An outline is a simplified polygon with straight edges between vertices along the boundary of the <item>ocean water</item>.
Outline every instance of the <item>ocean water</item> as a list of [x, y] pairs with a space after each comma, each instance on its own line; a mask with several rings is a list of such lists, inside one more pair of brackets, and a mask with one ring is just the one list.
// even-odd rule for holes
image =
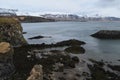
[[[102, 59], [106, 61], [110, 61], [117, 64], [120, 64], [120, 62], [117, 60], [120, 60], [120, 40], [103, 40], [91, 37], [90, 35], [100, 30], [120, 30], [120, 22], [44, 22], [40, 23], [22, 23], [24, 33], [25, 32], [27, 32], [27, 34], [24, 34], [24, 36], [28, 42], [28, 43], [33, 44], [47, 43], [48, 44], [53, 43], [57, 43], [55, 42], [71, 39], [77, 39], [86, 42], [86, 43], [83, 47], [85, 48], [86, 52], [84, 55], [81, 55], [82, 57], [87, 58], [91, 58], [100, 60]], [[35, 36], [39, 36], [37, 35], [47, 36], [51, 36], [51, 38], [47, 38], [30, 40], [28, 38]]]

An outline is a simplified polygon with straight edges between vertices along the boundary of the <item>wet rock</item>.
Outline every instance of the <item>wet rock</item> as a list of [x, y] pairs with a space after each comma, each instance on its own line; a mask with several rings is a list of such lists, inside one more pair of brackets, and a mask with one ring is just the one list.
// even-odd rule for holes
[[77, 63], [79, 62], [79, 58], [77, 56], [73, 56], [75, 57], [72, 57], [72, 60]]
[[69, 47], [65, 49], [66, 52], [76, 54], [81, 54], [85, 53], [85, 49], [83, 47], [77, 46], [71, 46], [73, 47]]
[[[28, 45], [23, 45], [19, 47], [15, 47], [14, 50], [15, 50], [14, 59], [14, 63], [16, 68], [16, 72], [12, 79], [9, 80], [17, 80], [15, 79], [22, 80], [26, 80], [28, 78], [29, 74], [29, 73], [33, 67], [33, 66], [37, 64], [41, 64], [43, 67], [43, 79], [46, 80], [54, 80], [54, 74], [50, 74], [53, 72], [61, 72], [61, 73], [66, 69], [71, 69], [76, 67], [76, 62], [77, 64], [78, 60], [77, 58], [73, 58], [72, 60], [72, 56], [71, 56], [62, 50], [56, 49], [54, 49], [52, 48], [61, 47], [61, 45], [52, 44], [26, 44]], [[37, 59], [36, 54], [39, 54], [40, 56], [40, 58], [38, 58]], [[48, 48], [46, 52], [45, 50], [44, 52], [44, 48], [46, 51], [46, 48]], [[62, 45], [63, 46], [67, 46], [68, 44], [66, 45]], [[70, 43], [69, 45], [71, 45]]]
[[8, 78], [13, 74], [15, 67], [14, 69], [13, 60], [13, 52], [14, 54], [13, 49], [10, 44], [5, 42], [1, 42], [0, 45], [0, 80], [3, 80]]
[[43, 73], [42, 66], [40, 65], [35, 65], [32, 69], [30, 73], [30, 75], [27, 80], [43, 80]]
[[36, 39], [47, 38], [52, 38], [49, 36], [44, 36], [38, 35], [40, 36], [37, 36], [29, 38], [27, 39]]
[[102, 39], [120, 39], [120, 31], [116, 30], [101, 30], [91, 35], [93, 37], [99, 38]]
[[63, 41], [56, 43], [56, 45], [63, 46], [70, 46], [81, 45], [85, 44], [85, 42], [74, 39], [70, 39], [70, 40]]
[[105, 64], [103, 61], [104, 60], [98, 61], [91, 59], [89, 59], [91, 62], [99, 66], [103, 67]]
[[27, 32], [22, 32], [23, 34], [27, 34]]
[[85, 77], [89, 76], [89, 73], [85, 72], [84, 72], [83, 71], [82, 76], [87, 76]]
[[67, 80], [63, 77], [59, 77], [60, 80]]
[[69, 39], [71, 40], [62, 41], [55, 44], [44, 44], [46, 43], [38, 44], [28, 44], [23, 46], [23, 47], [28, 48], [38, 48], [36, 49], [40, 48], [39, 49], [52, 48], [58, 47], [71, 46], [78, 46], [86, 44], [85, 43], [85, 42], [73, 39]]
[[43, 80], [56, 80], [55, 77], [55, 76], [54, 72], [49, 73], [51, 74], [44, 74]]
[[52, 50], [49, 52], [56, 53], [61, 53], [61, 51], [59, 50]]
[[[10, 77], [11, 78], [7, 80], [26, 80], [30, 74], [31, 69], [32, 71], [33, 66], [37, 64], [35, 58], [36, 57], [32, 54], [31, 56], [30, 51], [32, 50], [34, 50], [28, 47], [23, 47], [23, 44], [22, 46], [16, 47], [14, 47], [13, 64], [14, 62], [15, 68], [15, 73]], [[28, 57], [29, 54], [30, 57]]]
[[75, 74], [77, 77], [81, 77], [81, 75], [77, 73]]
[[113, 70], [120, 71], [120, 65], [112, 65], [108, 64], [108, 68], [109, 67]]
[[88, 67], [91, 73], [91, 79], [89, 80], [119, 80], [120, 78], [120, 76], [117, 74], [108, 70], [105, 70], [103, 66], [103, 60], [102, 63], [98, 61], [92, 60], [93, 64], [92, 65], [88, 64]]
[[75, 68], [75, 63], [76, 62], [72, 61], [70, 63], [69, 62], [67, 66], [69, 66], [71, 68]]

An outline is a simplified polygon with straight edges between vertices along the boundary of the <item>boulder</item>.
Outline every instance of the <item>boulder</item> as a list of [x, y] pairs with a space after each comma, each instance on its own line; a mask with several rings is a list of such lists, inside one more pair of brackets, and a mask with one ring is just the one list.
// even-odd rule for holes
[[85, 42], [74, 39], [70, 39], [70, 40], [63, 41], [56, 43], [56, 45], [63, 46], [71, 46], [80, 45], [84, 45], [85, 43]]
[[22, 32], [22, 34], [27, 34], [27, 32]]
[[81, 54], [85, 53], [85, 49], [83, 47], [77, 46], [72, 46], [65, 49], [65, 51], [69, 53], [77, 54]]
[[91, 35], [93, 37], [99, 38], [102, 39], [120, 39], [120, 31], [116, 30], [101, 30]]
[[35, 65], [32, 69], [30, 73], [30, 76], [26, 79], [29, 80], [43, 80], [43, 73], [42, 66], [40, 65]]
[[14, 54], [13, 49], [9, 43], [5, 42], [1, 42], [0, 45], [0, 80], [3, 80], [9, 78], [12, 73], [13, 73], [15, 68], [14, 69], [13, 58], [13, 52]]
[[27, 39], [33, 40], [31, 39], [36, 39], [47, 38], [51, 38], [51, 36], [44, 36], [38, 35], [40, 36], [35, 36]]

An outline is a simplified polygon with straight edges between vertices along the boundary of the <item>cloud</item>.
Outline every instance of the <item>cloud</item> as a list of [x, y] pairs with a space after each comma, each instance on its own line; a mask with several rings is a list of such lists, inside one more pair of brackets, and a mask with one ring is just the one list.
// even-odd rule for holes
[[32, 12], [36, 13], [41, 12], [52, 12], [67, 13], [81, 14], [86, 15], [86, 14], [89, 15], [99, 14], [104, 15], [112, 15], [116, 16], [116, 12], [118, 16], [119, 13], [120, 15], [120, 10], [119, 12], [120, 6], [120, 0], [18, 0], [20, 1], [16, 0], [0, 0], [1, 5], [0, 6], [1, 7], [6, 8], [10, 8], [19, 9], [19, 11], [24, 12]]
[[98, 5], [100, 7], [118, 7], [120, 3], [120, 0], [98, 0], [97, 6]]

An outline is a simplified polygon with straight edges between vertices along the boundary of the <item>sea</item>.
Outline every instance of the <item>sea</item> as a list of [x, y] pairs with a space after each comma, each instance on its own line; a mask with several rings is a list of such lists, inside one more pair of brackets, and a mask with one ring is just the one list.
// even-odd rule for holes
[[[90, 35], [95, 33], [100, 30], [120, 30], [120, 22], [114, 21], [108, 21], [104, 22], [100, 21], [102, 22], [49, 22], [31, 23], [22, 23], [23, 31], [28, 33], [26, 34], [24, 34], [25, 39], [27, 40], [29, 44], [39, 44], [44, 43], [48, 44], [55, 43], [61, 41], [72, 39], [75, 39], [86, 42], [86, 44], [82, 46], [84, 47], [86, 51], [85, 54], [84, 54], [79, 57], [87, 59], [92, 59], [90, 58], [97, 60], [103, 60], [107, 62], [112, 62], [114, 64], [120, 64], [120, 39], [118, 40], [104, 40], [95, 38], [90, 36]], [[38, 39], [34, 39], [32, 40], [28, 39], [28, 38], [36, 36], [40, 36], [38, 35], [46, 36], [46, 38]]]

